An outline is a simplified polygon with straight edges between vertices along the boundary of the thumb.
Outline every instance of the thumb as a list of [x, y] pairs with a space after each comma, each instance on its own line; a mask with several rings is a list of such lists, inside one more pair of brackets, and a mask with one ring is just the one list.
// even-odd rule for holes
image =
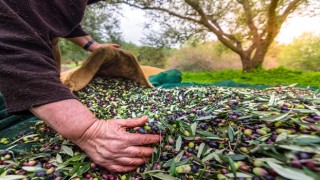
[[132, 119], [123, 120], [119, 121], [119, 124], [123, 127], [136, 127], [144, 125], [147, 121], [148, 123], [148, 118], [147, 116], [143, 116], [143, 117]]

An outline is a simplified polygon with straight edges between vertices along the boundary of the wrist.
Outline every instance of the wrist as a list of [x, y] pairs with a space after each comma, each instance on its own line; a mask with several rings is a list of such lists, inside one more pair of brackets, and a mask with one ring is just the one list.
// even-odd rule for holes
[[88, 52], [89, 50], [89, 48], [96, 42], [92, 39], [88, 41], [83, 47], [83, 49], [87, 50]]
[[92, 52], [101, 47], [101, 44], [97, 43], [98, 42], [93, 42], [93, 44], [86, 50]]

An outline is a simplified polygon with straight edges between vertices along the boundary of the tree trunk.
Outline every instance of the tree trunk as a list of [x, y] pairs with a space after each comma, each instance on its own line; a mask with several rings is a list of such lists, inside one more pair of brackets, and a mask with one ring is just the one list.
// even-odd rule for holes
[[242, 64], [243, 70], [245, 72], [249, 72], [255, 70], [257, 68], [262, 66], [263, 64], [264, 59], [265, 57], [265, 53], [262, 53], [258, 54], [257, 56], [257, 54], [252, 58], [251, 59], [250, 55], [240, 56]]

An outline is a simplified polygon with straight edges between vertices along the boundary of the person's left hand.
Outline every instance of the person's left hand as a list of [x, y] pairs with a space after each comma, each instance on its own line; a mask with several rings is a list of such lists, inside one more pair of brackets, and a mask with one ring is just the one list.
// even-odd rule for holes
[[118, 44], [114, 44], [110, 43], [102, 44], [95, 42], [88, 48], [88, 51], [92, 52], [95, 51], [95, 50], [101, 48], [99, 47], [110, 46], [116, 48], [120, 48], [120, 45]]

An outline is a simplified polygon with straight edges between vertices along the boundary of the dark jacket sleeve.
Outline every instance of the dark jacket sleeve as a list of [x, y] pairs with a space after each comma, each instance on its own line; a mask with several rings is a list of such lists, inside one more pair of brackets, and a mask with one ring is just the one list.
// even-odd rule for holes
[[71, 38], [84, 36], [88, 35], [83, 29], [81, 26], [82, 25], [78, 25], [71, 33], [64, 37], [65, 38]]
[[17, 113], [42, 105], [67, 99], [76, 99], [69, 89], [62, 84], [60, 80], [59, 73], [56, 68], [56, 64], [53, 55], [51, 44], [46, 41], [27, 24], [18, 17], [18, 15], [1, 3], [4, 1], [0, 1], [0, 83], [0, 91], [3, 95], [8, 113]]
[[102, 0], [88, 0], [88, 4], [87, 2], [88, 5], [93, 4], [100, 1], [104, 1]]

